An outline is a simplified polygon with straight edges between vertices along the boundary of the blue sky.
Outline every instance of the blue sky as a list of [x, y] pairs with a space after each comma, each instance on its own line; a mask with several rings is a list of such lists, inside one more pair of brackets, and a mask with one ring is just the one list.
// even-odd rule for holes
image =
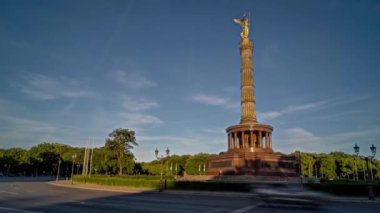
[[362, 154], [368, 154], [370, 144], [380, 147], [380, 87], [379, 82], [380, 54], [380, 5], [378, 1], [298, 1], [292, 0], [246, 1], [164, 1], [126, 1], [81, 0], [77, 1], [10, 1], [2, 0], [0, 6], [0, 148], [18, 147], [29, 148], [41, 142], [57, 142], [77, 146], [85, 146], [93, 137], [95, 146], [102, 146], [109, 132], [116, 128], [128, 128], [136, 131], [139, 145], [133, 150], [139, 162], [153, 160], [156, 146], [162, 153], [167, 146], [173, 154], [218, 153], [227, 149], [226, 127], [239, 123], [240, 115], [240, 58], [239, 54], [240, 28], [231, 19], [241, 17], [245, 10], [251, 13], [251, 37], [254, 42], [254, 64], [257, 114], [260, 122], [274, 126], [273, 143], [274, 150], [289, 153], [297, 149], [310, 152], [323, 152], [342, 151], [352, 153], [354, 144], [361, 146]]

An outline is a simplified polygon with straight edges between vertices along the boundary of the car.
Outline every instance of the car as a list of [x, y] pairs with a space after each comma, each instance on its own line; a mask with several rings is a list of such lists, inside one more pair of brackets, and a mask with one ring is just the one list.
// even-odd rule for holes
[[261, 201], [260, 204], [265, 206], [280, 207], [289, 207], [312, 208], [319, 208], [322, 202], [329, 200], [329, 195], [317, 192], [312, 191], [305, 187], [299, 184], [272, 184], [274, 185], [267, 184], [264, 185], [260, 185], [255, 187], [252, 191], [257, 197]]

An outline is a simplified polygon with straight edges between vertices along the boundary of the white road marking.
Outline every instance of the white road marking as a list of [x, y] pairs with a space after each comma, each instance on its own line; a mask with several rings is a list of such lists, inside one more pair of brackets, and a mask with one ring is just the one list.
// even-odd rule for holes
[[12, 212], [25, 213], [44, 213], [40, 211], [39, 212], [35, 211], [31, 211], [18, 209], [3, 207], [0, 207], [0, 211], [3, 210], [8, 212]]
[[256, 208], [258, 205], [252, 205], [248, 206], [238, 209], [232, 211], [229, 213], [242, 213], [247, 212], [252, 209]]
[[93, 206], [93, 203], [83, 201], [79, 201], [79, 204], [86, 206]]

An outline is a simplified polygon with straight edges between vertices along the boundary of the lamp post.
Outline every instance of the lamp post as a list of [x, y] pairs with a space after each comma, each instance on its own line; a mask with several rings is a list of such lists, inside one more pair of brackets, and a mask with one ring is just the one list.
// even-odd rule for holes
[[[359, 152], [360, 148], [356, 143], [355, 146], [353, 148], [357, 156], [358, 156], [365, 160], [366, 162], [367, 171], [369, 171], [369, 166], [368, 161], [372, 161], [376, 153], [376, 147], [372, 144], [371, 148], [370, 146], [371, 154], [371, 155], [367, 157], [365, 157], [359, 156]], [[373, 178], [371, 178], [371, 181], [368, 181], [368, 196], [369, 200], [374, 200], [373, 183]], [[367, 181], [369, 179], [368, 177]], [[368, 175], [368, 172], [367, 173]]]
[[359, 149], [360, 149], [358, 145], [356, 143], [355, 146], [353, 148], [356, 154], [356, 157], [354, 162], [355, 162], [356, 177], [356, 180], [359, 181], [358, 172], [357, 163], [356, 163], [359, 153]]
[[78, 162], [76, 169], [77, 167], [77, 173], [75, 174], [79, 174], [79, 172], [80, 164]]
[[[159, 151], [156, 147], [155, 154], [155, 155], [158, 161], [159, 160], [161, 162], [160, 177], [159, 191], [162, 192], [163, 190], [163, 163], [162, 159], [165, 157], [163, 156], [160, 157], [159, 155]], [[167, 147], [166, 152], [167, 157], [169, 156], [170, 152], [169, 147], [168, 149]]]
[[371, 169], [370, 167], [371, 173], [371, 180], [373, 183], [373, 176], [372, 165], [373, 165], [372, 161], [373, 159], [376, 154], [376, 147], [372, 144], [372, 145], [370, 148], [372, 156], [371, 154], [370, 158], [370, 165]]
[[74, 170], [75, 160], [77, 156], [75, 155], [77, 154], [73, 154], [72, 157], [72, 164], [71, 179], [71, 184], [73, 184], [73, 178]]
[[58, 164], [58, 168], [57, 172], [56, 181], [58, 181], [59, 177], [60, 169], [61, 159], [59, 159]]

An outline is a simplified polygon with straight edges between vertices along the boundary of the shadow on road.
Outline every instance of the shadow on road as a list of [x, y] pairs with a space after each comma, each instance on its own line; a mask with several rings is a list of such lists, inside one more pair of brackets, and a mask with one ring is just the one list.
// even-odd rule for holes
[[177, 194], [154, 191], [134, 192], [114, 192], [62, 187], [51, 185], [44, 182], [5, 182], [0, 184], [0, 212], [26, 212], [30, 213], [37, 212], [125, 212], [221, 212], [231, 212], [244, 207], [254, 207], [254, 201], [249, 197], [217, 196], [219, 195], [194, 195], [183, 193]]
[[19, 176], [15, 176], [13, 177], [0, 177], [0, 183], [3, 182], [46, 182], [55, 180], [55, 177], [51, 176], [43, 176], [31, 177]]

